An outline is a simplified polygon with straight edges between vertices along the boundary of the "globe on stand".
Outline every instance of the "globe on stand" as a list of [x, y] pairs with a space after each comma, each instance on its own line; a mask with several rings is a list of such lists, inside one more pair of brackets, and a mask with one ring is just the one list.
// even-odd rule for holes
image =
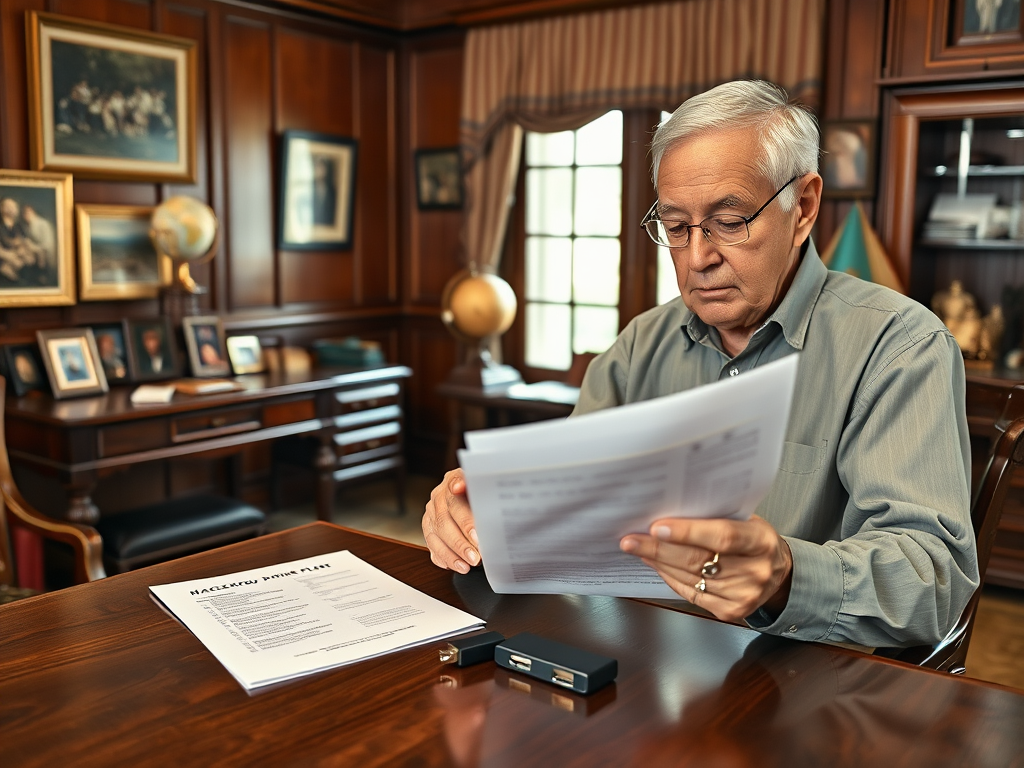
[[517, 305], [515, 293], [506, 281], [495, 275], [466, 268], [453, 276], [446, 285], [442, 297], [442, 321], [452, 334], [467, 345], [467, 360], [453, 370], [448, 379], [449, 383], [488, 389], [502, 388], [522, 381], [521, 374], [510, 366], [494, 362], [489, 350], [490, 343], [508, 330], [515, 318]]
[[172, 261], [172, 282], [162, 292], [162, 311], [176, 324], [185, 315], [199, 315], [198, 296], [205, 293], [206, 289], [196, 283], [190, 273], [190, 266], [205, 263], [213, 258], [219, 246], [219, 228], [216, 216], [211, 208], [197, 199], [186, 196], [173, 196], [157, 206], [151, 217], [150, 237], [158, 254]]

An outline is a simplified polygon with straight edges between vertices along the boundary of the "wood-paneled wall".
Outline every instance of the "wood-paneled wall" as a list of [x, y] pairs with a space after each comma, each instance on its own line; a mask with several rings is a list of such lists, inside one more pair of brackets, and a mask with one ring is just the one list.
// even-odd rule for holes
[[[26, 11], [44, 11], [189, 38], [197, 42], [197, 178], [194, 185], [75, 180], [75, 203], [154, 205], [173, 194], [190, 194], [212, 205], [221, 222], [223, 237], [218, 257], [193, 273], [210, 291], [201, 301], [204, 310], [223, 316], [229, 333], [252, 333], [287, 344], [304, 345], [317, 338], [352, 335], [381, 342], [389, 360], [416, 364], [409, 392], [410, 449], [432, 471], [440, 471], [446, 427], [445, 408], [432, 391], [455, 361], [455, 344], [438, 320], [440, 290], [458, 266], [459, 212], [419, 212], [414, 205], [411, 153], [416, 147], [457, 145], [461, 74], [462, 34], [423, 36], [408, 42], [396, 33], [294, 12], [218, 0], [0, 0], [0, 165], [15, 169], [29, 168], [25, 33]], [[358, 153], [352, 248], [346, 250], [284, 251], [276, 248], [280, 133], [293, 128], [356, 138]], [[81, 325], [127, 317], [151, 317], [160, 313], [157, 300], [80, 303], [69, 307], [0, 309], [0, 343], [33, 341], [36, 329]], [[215, 485], [221, 473], [179, 462], [172, 466], [140, 468], [119, 479], [118, 487], [138, 490], [108, 500], [113, 507], [131, 506], [155, 488], [171, 493], [193, 485]], [[246, 457], [253, 501], [266, 498], [260, 486], [268, 470], [266, 451], [256, 450]]]

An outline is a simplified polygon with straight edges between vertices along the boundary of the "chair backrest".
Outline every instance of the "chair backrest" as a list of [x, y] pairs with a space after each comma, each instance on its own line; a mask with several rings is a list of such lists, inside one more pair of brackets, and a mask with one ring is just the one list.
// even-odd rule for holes
[[102, 541], [95, 529], [87, 526], [56, 520], [37, 511], [23, 498], [15, 483], [6, 446], [4, 416], [6, 381], [0, 376], [0, 585], [16, 586], [18, 581], [11, 544], [9, 521], [42, 537], [60, 541], [70, 546], [74, 553], [76, 584], [105, 577], [102, 561]]
[[966, 657], [984, 581], [1002, 510], [1016, 468], [1024, 465], [1024, 384], [1019, 384], [1008, 390], [1002, 389], [1004, 399], [1000, 416], [988, 431], [994, 439], [988, 460], [976, 482], [972, 500], [971, 517], [977, 543], [978, 564], [981, 581], [955, 626], [940, 643], [934, 646], [920, 646], [883, 654], [887, 656], [926, 667], [961, 675], [965, 670]]

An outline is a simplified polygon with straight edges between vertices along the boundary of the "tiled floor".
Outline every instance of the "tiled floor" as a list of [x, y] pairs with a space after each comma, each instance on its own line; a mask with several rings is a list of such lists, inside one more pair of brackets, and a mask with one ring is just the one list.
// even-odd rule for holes
[[[987, 586], [980, 605], [967, 662], [968, 676], [999, 683], [1024, 690], [1024, 591]], [[393, 486], [387, 481], [367, 484], [343, 491], [336, 499], [334, 521], [341, 525], [409, 542], [423, 544], [420, 520], [431, 490], [440, 478], [409, 475], [406, 491], [406, 515], [398, 516]], [[294, 509], [271, 514], [271, 528], [277, 531], [316, 520], [313, 504]]]

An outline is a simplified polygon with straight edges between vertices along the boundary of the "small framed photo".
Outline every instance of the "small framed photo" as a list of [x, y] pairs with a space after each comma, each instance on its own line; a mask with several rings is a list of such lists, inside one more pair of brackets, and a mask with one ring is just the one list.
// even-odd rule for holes
[[445, 148], [443, 149], [422, 149], [415, 152], [415, 160], [417, 201], [419, 209], [457, 209], [463, 206], [463, 192], [459, 148]]
[[265, 366], [260, 343], [258, 337], [253, 335], [233, 336], [227, 338], [227, 349], [232, 368], [236, 374], [258, 373], [265, 370]]
[[56, 399], [105, 393], [108, 389], [108, 384], [100, 362], [93, 333], [90, 328], [71, 329], [37, 331], [37, 337], [53, 394]]
[[77, 225], [80, 286], [80, 298], [84, 301], [153, 298], [158, 296], [161, 286], [171, 284], [171, 259], [158, 255], [150, 237], [150, 219], [154, 208], [143, 206], [117, 206], [80, 204], [75, 206]]
[[280, 190], [280, 223], [278, 245], [283, 250], [319, 250], [346, 249], [351, 248], [355, 190], [357, 146], [353, 139], [302, 131], [286, 131], [282, 136]]
[[8, 381], [11, 389], [16, 396], [20, 397], [33, 390], [40, 390], [45, 389], [47, 379], [39, 352], [39, 347], [34, 344], [18, 344], [3, 347], [2, 361], [2, 370]]
[[221, 319], [216, 316], [185, 317], [182, 322], [193, 377], [223, 376], [231, 374], [231, 367], [226, 353], [225, 334]]
[[196, 178], [196, 41], [54, 14], [29, 11], [27, 18], [27, 38], [30, 156], [33, 169], [69, 171], [80, 177], [157, 182], [194, 182]]
[[872, 197], [874, 193], [875, 148], [874, 143], [875, 127], [873, 121], [832, 121], [824, 123], [822, 139], [823, 160], [822, 164], [823, 196], [833, 198], [855, 198]]
[[114, 323], [97, 324], [91, 326], [96, 343], [100, 363], [109, 384], [127, 383], [131, 380], [130, 358], [130, 346], [127, 320]]
[[76, 303], [73, 273], [72, 175], [26, 171], [0, 170], [0, 307], [18, 307], [70, 305]]
[[127, 320], [127, 344], [126, 351], [129, 356], [129, 372], [132, 381], [147, 381], [172, 378], [181, 375], [171, 322], [168, 318], [147, 320]]
[[1022, 25], [1021, 0], [955, 0], [955, 11], [959, 36], [958, 42], [962, 44], [998, 42], [1019, 42], [1022, 37]]

